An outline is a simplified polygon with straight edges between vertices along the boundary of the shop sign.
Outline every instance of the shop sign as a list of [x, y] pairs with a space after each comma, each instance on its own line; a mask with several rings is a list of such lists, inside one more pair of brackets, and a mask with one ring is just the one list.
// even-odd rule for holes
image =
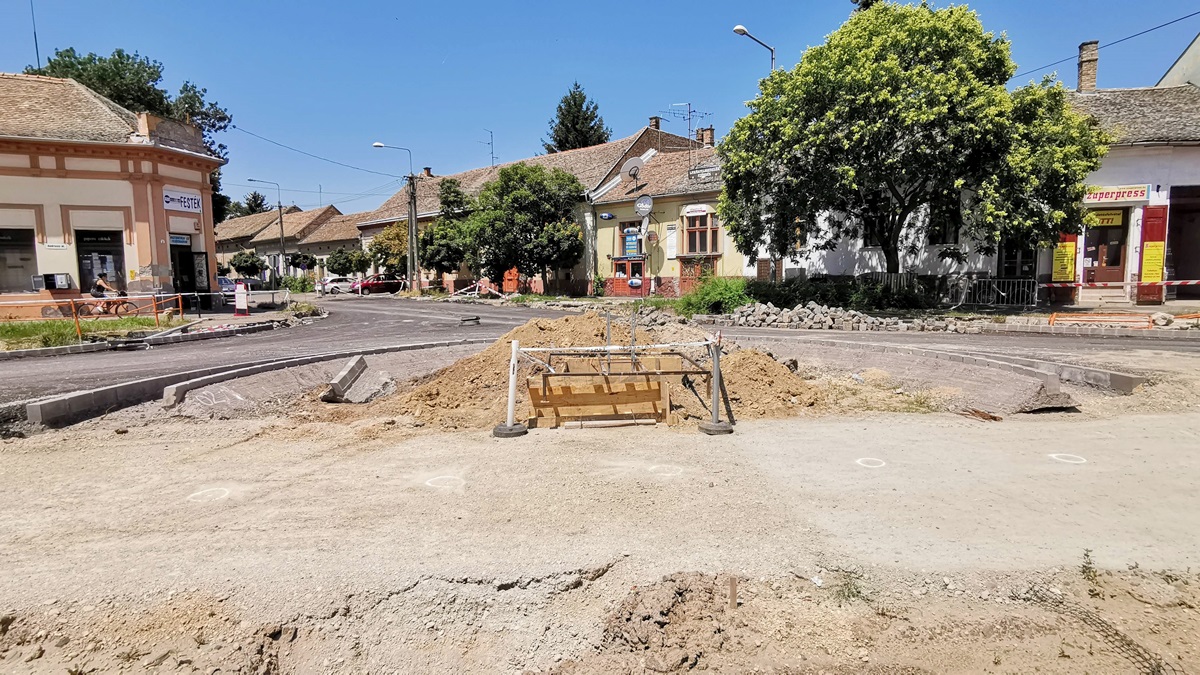
[[1124, 202], [1140, 202], [1149, 200], [1150, 185], [1116, 186], [1110, 186], [1100, 187], [1088, 192], [1083, 200], [1085, 204]]
[[43, 246], [48, 250], [66, 250], [70, 247], [64, 243], [47, 243]]
[[169, 239], [170, 246], [191, 246], [191, 236], [184, 234], [170, 234]]
[[165, 209], [195, 213], [202, 213], [202, 198], [197, 194], [169, 189], [163, 189], [163, 205]]
[[1165, 256], [1165, 241], [1145, 241], [1143, 245], [1141, 267], [1141, 281], [1146, 282], [1162, 282]]
[[624, 243], [623, 256], [639, 256], [638, 235], [634, 234], [630, 234], [624, 236]]
[[1076, 241], [1068, 242], [1061, 242], [1054, 248], [1052, 275], [1052, 282], [1073, 282], [1075, 278]]
[[653, 208], [653, 199], [648, 195], [644, 195], [635, 200], [635, 213], [639, 216], [646, 216], [650, 214]]
[[1092, 213], [1097, 219], [1097, 226], [1122, 226], [1125, 224], [1124, 215], [1126, 213], [1124, 209], [1111, 209], [1107, 210], [1093, 210]]
[[76, 235], [80, 243], [88, 243], [92, 244], [105, 243], [110, 244], [118, 242], [119, 237], [119, 233], [98, 233], [94, 232], [85, 234], [77, 231]]
[[684, 213], [685, 216], [703, 216], [709, 213], [708, 207], [705, 205], [690, 205], [685, 208]]
[[649, 245], [653, 246], [657, 244], [659, 240], [659, 236], [657, 232], [653, 231], [647, 232], [647, 241]]

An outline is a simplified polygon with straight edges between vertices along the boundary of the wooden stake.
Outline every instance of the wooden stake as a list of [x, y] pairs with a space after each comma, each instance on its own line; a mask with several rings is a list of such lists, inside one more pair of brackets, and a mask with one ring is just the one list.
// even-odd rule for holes
[[736, 611], [738, 603], [737, 596], [738, 592], [737, 585], [737, 578], [731, 575], [728, 579], [728, 610], [731, 612]]

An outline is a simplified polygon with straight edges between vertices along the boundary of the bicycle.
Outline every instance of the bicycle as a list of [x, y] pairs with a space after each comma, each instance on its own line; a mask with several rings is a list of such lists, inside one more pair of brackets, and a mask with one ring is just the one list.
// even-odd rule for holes
[[[141, 312], [141, 308], [134, 302], [124, 299], [127, 295], [123, 290], [116, 295], [106, 294], [104, 299], [97, 299], [97, 302], [84, 302], [76, 306], [77, 313], [82, 316], [114, 315], [120, 317], [127, 317], [136, 316]], [[116, 298], [114, 301], [106, 298]]]

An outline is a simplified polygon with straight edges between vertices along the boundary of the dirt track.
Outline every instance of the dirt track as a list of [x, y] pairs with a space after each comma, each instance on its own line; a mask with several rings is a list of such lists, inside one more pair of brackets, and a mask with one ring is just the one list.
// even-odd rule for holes
[[[943, 414], [745, 423], [730, 440], [668, 430], [544, 430], [515, 441], [499, 442], [481, 432], [405, 437], [384, 419], [341, 425], [232, 420], [132, 427], [120, 435], [116, 419], [4, 443], [0, 485], [9, 503], [0, 522], [0, 611], [16, 617], [0, 647], [0, 670], [56, 672], [85, 662], [102, 670], [160, 660], [167, 667], [277, 668], [283, 672], [391, 670], [505, 672], [547, 668], [604, 673], [701, 653], [714, 668], [754, 662], [764, 667], [891, 672], [1129, 671], [1129, 663], [1084, 625], [1037, 606], [1007, 599], [1033, 582], [1055, 585], [1077, 601], [1091, 602], [1147, 649], [1196, 669], [1195, 616], [1175, 602], [1160, 607], [1129, 599], [1131, 584], [1165, 586], [1161, 576], [1101, 577], [1114, 593], [1107, 605], [1091, 598], [1077, 570], [1085, 548], [1103, 570], [1200, 567], [1193, 488], [1200, 476], [1200, 461], [1189, 452], [1200, 438], [1200, 413], [1098, 420], [1063, 414], [986, 424]], [[710, 630], [669, 638], [680, 644], [636, 653], [610, 633], [621, 602], [670, 574], [691, 571], [741, 576], [745, 610], [727, 618], [716, 647]], [[715, 583], [699, 576], [684, 582], [701, 590]]]

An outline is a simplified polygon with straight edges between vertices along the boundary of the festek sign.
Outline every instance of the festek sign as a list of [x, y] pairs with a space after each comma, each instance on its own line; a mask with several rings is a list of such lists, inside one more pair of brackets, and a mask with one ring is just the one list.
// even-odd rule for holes
[[202, 199], [200, 195], [194, 193], [166, 188], [163, 189], [163, 207], [168, 210], [196, 213], [202, 213]]

